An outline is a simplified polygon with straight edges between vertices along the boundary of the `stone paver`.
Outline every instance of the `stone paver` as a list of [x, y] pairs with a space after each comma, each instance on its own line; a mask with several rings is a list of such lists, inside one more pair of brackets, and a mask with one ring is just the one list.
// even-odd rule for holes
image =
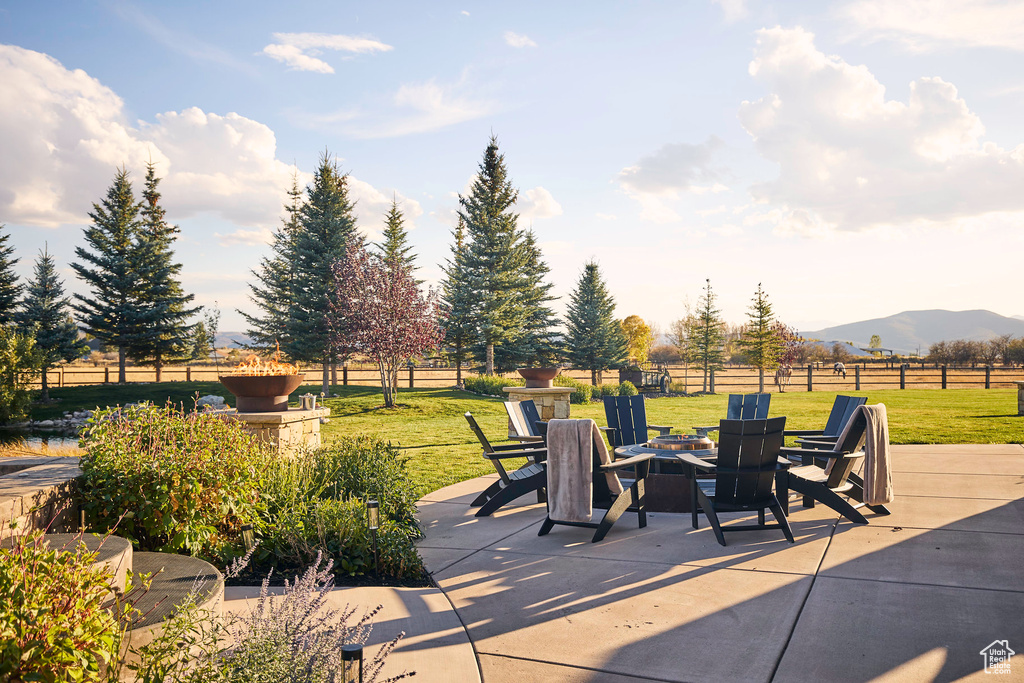
[[[1010, 647], [1024, 654], [1024, 447], [1018, 445], [894, 446], [894, 500], [889, 517], [868, 512], [869, 526], [850, 524], [822, 505], [804, 510], [793, 498], [790, 519], [799, 543], [790, 546], [775, 530], [727, 535], [727, 548], [717, 545], [703, 516], [700, 530], [691, 530], [689, 515], [651, 514], [648, 528], [638, 530], [634, 516], [624, 515], [602, 543], [592, 544], [589, 530], [557, 527], [546, 537], [535, 536], [545, 508], [528, 498], [490, 518], [477, 520], [467, 504], [491, 479], [474, 480], [435, 492], [419, 503], [426, 533], [420, 551], [439, 586], [454, 604], [476, 649], [485, 682], [546, 681], [629, 683], [633, 681], [915, 681], [988, 680], [979, 651], [994, 640], [1008, 640]], [[1016, 656], [1012, 675], [999, 680], [1024, 680], [1024, 657]]]

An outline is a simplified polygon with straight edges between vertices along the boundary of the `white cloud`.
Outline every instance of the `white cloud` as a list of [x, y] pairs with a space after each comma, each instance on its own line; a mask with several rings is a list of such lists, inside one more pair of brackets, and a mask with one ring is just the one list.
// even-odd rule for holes
[[465, 16], [470, 16], [470, 12], [465, 10], [463, 10], [462, 9], [461, 14]]
[[272, 239], [273, 233], [268, 227], [254, 230], [239, 229], [226, 235], [218, 233], [214, 233], [217, 238], [220, 245], [226, 247], [241, 245], [248, 246], [262, 246], [270, 243]]
[[666, 144], [653, 154], [640, 159], [635, 165], [623, 168], [616, 179], [629, 196], [641, 204], [641, 218], [660, 223], [675, 221], [681, 218], [673, 206], [683, 193], [697, 194], [716, 193], [729, 189], [719, 181], [722, 172], [712, 166], [713, 154], [724, 145], [721, 140], [713, 136], [704, 143], [697, 145], [682, 143]]
[[712, 0], [713, 4], [719, 5], [723, 12], [723, 16], [726, 23], [733, 23], [748, 16], [749, 12], [746, 4], [746, 0]]
[[[47, 55], [13, 46], [0, 46], [0, 98], [5, 102], [18, 102], [18, 107], [0, 107], [0, 145], [8, 159], [17, 159], [17, 163], [0, 164], [0, 216], [9, 224], [50, 227], [89, 223], [87, 212], [104, 194], [120, 165], [128, 167], [138, 193], [147, 160], [155, 162], [164, 204], [172, 221], [210, 213], [240, 228], [219, 238], [226, 244], [264, 244], [279, 221], [296, 168], [276, 158], [276, 136], [268, 126], [235, 113], [220, 115], [194, 108], [157, 114], [153, 122], [139, 121], [134, 127], [126, 121], [123, 102], [114, 92], [81, 70], [70, 71]], [[352, 198], [357, 201], [357, 219], [372, 231], [393, 197], [393, 191], [382, 192], [355, 178], [350, 178]], [[423, 211], [418, 202], [398, 195], [411, 225]], [[299, 173], [299, 186], [304, 186], [311, 176]]]
[[415, 229], [417, 218], [423, 214], [423, 209], [418, 201], [404, 196], [396, 191], [379, 190], [367, 183], [349, 175], [348, 184], [350, 197], [355, 203], [354, 211], [358, 225], [365, 236], [372, 240], [380, 239], [386, 213], [390, 210], [393, 198], [397, 200], [404, 219], [404, 224], [407, 230]]
[[595, 217], [600, 220], [607, 221], [612, 221], [617, 220], [617, 216], [613, 214], [609, 214], [603, 213], [597, 212], [599, 213], [595, 213]]
[[548, 190], [539, 186], [520, 193], [515, 209], [524, 218], [531, 219], [546, 218], [561, 215], [563, 211], [562, 207], [554, 198]]
[[1024, 210], [1024, 145], [1008, 151], [981, 140], [985, 129], [952, 84], [937, 78], [921, 78], [911, 83], [907, 102], [887, 99], [884, 87], [865, 66], [852, 66], [836, 56], [826, 56], [815, 47], [812, 33], [803, 30], [775, 28], [758, 31], [758, 44], [749, 72], [771, 92], [760, 100], [742, 103], [738, 117], [763, 156], [779, 165], [779, 178], [750, 188], [756, 201], [772, 205], [780, 232], [787, 234], [819, 234], [830, 229], [859, 230], [878, 225], [902, 225], [917, 221], [936, 223], [989, 212]]
[[456, 83], [445, 84], [432, 80], [422, 83], [404, 84], [384, 103], [359, 111], [347, 110], [323, 116], [296, 116], [297, 123], [317, 128], [329, 123], [334, 131], [339, 127], [345, 134], [358, 138], [388, 138], [433, 131], [489, 115], [498, 109], [493, 102], [478, 99], [466, 93], [465, 76]]
[[355, 54], [364, 54], [389, 51], [394, 47], [372, 38], [350, 36], [338, 34], [308, 33], [273, 33], [274, 42], [262, 48], [264, 54], [287, 65], [291, 70], [310, 71], [320, 73], [334, 73], [334, 68], [326, 62], [317, 57], [325, 50], [329, 50]]
[[928, 51], [944, 46], [995, 47], [1018, 51], [1024, 50], [1024, 42], [1020, 39], [1024, 30], [1024, 3], [992, 0], [861, 0], [845, 6], [840, 12], [840, 16], [853, 22], [857, 27], [856, 34], [873, 39], [886, 39], [900, 42], [913, 51]]
[[537, 47], [537, 43], [527, 36], [522, 34], [518, 34], [512, 31], [506, 31], [503, 36], [505, 41], [509, 46], [517, 48], [533, 47]]

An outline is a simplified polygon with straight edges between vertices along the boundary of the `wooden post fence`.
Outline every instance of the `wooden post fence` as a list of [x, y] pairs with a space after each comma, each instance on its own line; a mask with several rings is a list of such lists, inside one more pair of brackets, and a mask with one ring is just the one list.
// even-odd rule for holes
[[813, 389], [813, 364], [807, 364], [807, 391], [812, 393]]
[[855, 377], [855, 391], [861, 391], [861, 386], [860, 373], [861, 367], [854, 365]]
[[941, 367], [941, 389], [947, 389], [947, 367], [944, 363]]
[[414, 365], [410, 364], [408, 367], [409, 379], [409, 389], [414, 388]]
[[715, 394], [715, 373], [713, 367], [709, 372], [709, 390], [711, 394]]
[[985, 370], [985, 389], [991, 389], [991, 367], [986, 365]]
[[906, 365], [901, 363], [900, 370], [900, 389], [906, 389]]

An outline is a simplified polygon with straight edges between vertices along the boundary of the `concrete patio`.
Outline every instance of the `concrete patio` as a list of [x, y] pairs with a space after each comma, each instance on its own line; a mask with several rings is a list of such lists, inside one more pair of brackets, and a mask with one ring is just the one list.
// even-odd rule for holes
[[[475, 518], [468, 502], [487, 484], [487, 477], [454, 485], [428, 495], [418, 503], [425, 536], [418, 546], [427, 566], [464, 625], [484, 683], [531, 681], [608, 681], [923, 681], [988, 680], [981, 651], [998, 639], [1024, 654], [1024, 446], [1020, 445], [894, 446], [896, 500], [891, 517], [869, 514], [870, 526], [852, 525], [822, 505], [807, 510], [794, 503], [790, 518], [798, 543], [789, 545], [778, 530], [727, 535], [728, 548], [719, 547], [703, 516], [700, 531], [691, 529], [689, 515], [650, 514], [648, 527], [639, 531], [634, 514], [622, 517], [603, 542], [592, 544], [587, 529], [557, 527], [545, 538], [536, 535], [545, 510], [528, 496], [490, 518]], [[434, 677], [424, 666], [413, 666], [420, 680], [476, 680], [477, 672], [465, 671], [464, 678]], [[1024, 659], [1017, 657], [1001, 680], [1024, 680]], [[429, 646], [429, 634], [417, 634], [420, 647]]]

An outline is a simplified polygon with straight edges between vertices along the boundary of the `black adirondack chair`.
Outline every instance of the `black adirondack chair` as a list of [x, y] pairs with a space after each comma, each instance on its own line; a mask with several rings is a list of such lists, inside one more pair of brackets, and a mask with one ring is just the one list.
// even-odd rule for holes
[[[824, 428], [820, 430], [786, 430], [785, 436], [794, 436], [799, 437], [796, 442], [802, 444], [812, 442], [817, 443], [829, 441], [834, 444], [859, 406], [866, 404], [867, 398], [863, 397], [837, 395]], [[816, 447], [812, 444], [807, 447]]]
[[541, 419], [533, 399], [520, 401], [507, 401], [503, 403], [509, 418], [509, 422], [515, 434], [509, 436], [509, 439], [526, 442], [537, 442], [543, 440], [536, 425]]
[[[561, 525], [596, 529], [591, 542], [601, 541], [619, 518], [627, 511], [638, 513], [639, 529], [647, 526], [644, 482], [649, 473], [651, 460], [655, 454], [648, 453], [615, 461], [613, 451], [609, 453], [610, 462], [606, 464], [601, 462], [599, 448], [603, 447], [603, 440], [595, 436], [593, 451], [592, 499], [594, 508], [607, 510], [599, 522], [577, 522], [552, 520], [550, 516], [546, 517], [537, 536], [547, 535], [555, 525]], [[618, 471], [626, 468], [633, 469], [634, 480], [619, 479], [623, 492], [616, 494], [609, 487], [607, 473], [618, 479]], [[542, 422], [540, 430], [546, 435], [549, 424]], [[549, 492], [548, 509], [553, 492]], [[548, 456], [552, 455], [549, 449]]]
[[[786, 417], [768, 419], [722, 420], [718, 428], [719, 434], [717, 463], [708, 462], [682, 452], [678, 456], [686, 467], [693, 501], [692, 528], [699, 528], [698, 505], [708, 519], [719, 543], [725, 547], [724, 532], [780, 528], [789, 542], [795, 542], [783, 505], [773, 491], [773, 483], [781, 479], [790, 463], [779, 459]], [[718, 514], [725, 512], [750, 512], [756, 510], [759, 522], [755, 525], [738, 525], [722, 526]], [[714, 474], [716, 478], [698, 480], [696, 476], [698, 470]], [[778, 523], [766, 524], [765, 509], [771, 511]]]
[[[726, 420], [766, 419], [769, 411], [771, 393], [755, 393], [753, 394], [730, 394], [728, 400]], [[718, 429], [719, 425], [712, 425], [703, 427], [693, 427], [698, 435], [705, 436], [711, 431]]]
[[639, 444], [648, 442], [648, 431], [656, 431], [660, 435], [668, 435], [673, 427], [668, 426], [648, 425], [647, 420], [643, 395], [636, 396], [607, 396], [603, 397], [604, 408], [608, 427], [601, 430], [607, 434], [613, 449], [621, 446]]
[[[779, 497], [783, 504], [784, 510], [788, 512], [788, 490], [804, 495], [804, 505], [811, 508], [816, 500], [838, 512], [855, 524], [868, 524], [868, 519], [857, 509], [864, 506], [863, 478], [853, 471], [865, 454], [861, 449], [866, 429], [866, 417], [859, 406], [835, 442], [820, 442], [812, 448], [783, 448], [781, 452], [783, 456], [793, 460], [799, 459], [801, 464], [790, 468], [779, 482]], [[887, 515], [891, 512], [883, 505], [866, 505], [874, 512]], [[843, 495], [854, 500], [857, 504], [852, 504]]]
[[[490, 485], [470, 503], [472, 507], [480, 507], [475, 516], [479, 517], [488, 516], [506, 504], [526, 494], [536, 491], [538, 503], [546, 501], [546, 473], [541, 463], [546, 455], [542, 441], [531, 444], [512, 444], [492, 446], [469, 411], [464, 416], [483, 447], [483, 456], [492, 462], [500, 478]], [[526, 457], [527, 463], [518, 469], [508, 473], [501, 460]]]

